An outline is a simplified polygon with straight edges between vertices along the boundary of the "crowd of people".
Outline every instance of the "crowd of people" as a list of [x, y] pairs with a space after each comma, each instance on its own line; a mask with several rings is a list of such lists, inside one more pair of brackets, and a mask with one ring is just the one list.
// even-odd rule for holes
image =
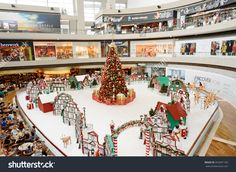
[[29, 82], [33, 80], [35, 80], [39, 77], [37, 73], [28, 73], [24, 74], [14, 74], [4, 75], [0, 75], [0, 91], [4, 91], [5, 89], [5, 92], [11, 91], [15, 89], [19, 89], [24, 88], [27, 84]]
[[182, 24], [182, 28], [186, 28], [191, 27], [189, 28], [196, 27], [200, 27], [204, 26], [209, 25], [220, 23], [226, 21], [232, 20], [232, 19], [236, 18], [236, 9], [234, 8], [228, 8], [226, 9], [216, 10], [208, 12], [205, 12], [193, 15], [186, 18], [186, 23], [184, 24]]
[[13, 93], [15, 90], [23, 88], [26, 86], [26, 83], [31, 80], [37, 79], [38, 77], [37, 73], [30, 73], [26, 74], [22, 74], [6, 75], [0, 76], [0, 156], [46, 156], [51, 153], [45, 145], [39, 138], [37, 135], [36, 128], [35, 126], [31, 127], [26, 124], [19, 114], [18, 108], [13, 98], [12, 102], [9, 94]]
[[18, 108], [16, 104], [17, 103], [6, 103], [2, 101], [0, 104], [0, 155], [3, 156], [47, 156], [49, 152], [48, 148], [47, 148], [37, 135], [36, 127], [34, 126], [30, 127], [26, 125], [22, 118], [18, 115]]

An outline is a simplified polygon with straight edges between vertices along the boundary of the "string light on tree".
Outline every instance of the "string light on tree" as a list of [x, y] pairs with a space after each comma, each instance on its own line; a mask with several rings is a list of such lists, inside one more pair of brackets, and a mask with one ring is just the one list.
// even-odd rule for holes
[[122, 65], [118, 56], [117, 49], [117, 48], [114, 42], [113, 42], [109, 45], [109, 49], [107, 53], [107, 57], [106, 61], [102, 75], [101, 82], [101, 86], [99, 90], [97, 91], [95, 90], [93, 94], [93, 99], [99, 102], [104, 103], [109, 105], [114, 104], [123, 105], [128, 103], [134, 100], [135, 96], [135, 93], [133, 89], [128, 90], [127, 85], [126, 87], [125, 75], [124, 71], [122, 69]]

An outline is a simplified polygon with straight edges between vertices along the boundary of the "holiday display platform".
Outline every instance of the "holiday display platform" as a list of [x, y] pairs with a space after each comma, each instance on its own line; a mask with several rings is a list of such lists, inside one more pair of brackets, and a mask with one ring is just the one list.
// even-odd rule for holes
[[[99, 136], [99, 143], [104, 143], [104, 136], [110, 133], [110, 127], [111, 120], [114, 120], [115, 128], [119, 131], [119, 135], [116, 140], [118, 149], [118, 156], [145, 156], [147, 152], [145, 152], [153, 146], [147, 148], [144, 143], [144, 139], [139, 139], [140, 128], [139, 126], [128, 128], [133, 124], [132, 120], [139, 120], [141, 114], [146, 114], [150, 108], [156, 107], [158, 101], [167, 103], [171, 101], [170, 97], [162, 94], [158, 94], [156, 91], [147, 88], [147, 83], [139, 82], [141, 83], [132, 83], [128, 87], [134, 88], [137, 92], [137, 96], [133, 103], [129, 104], [129, 106], [107, 106], [104, 104], [94, 102], [90, 97], [94, 89], [74, 90], [69, 90], [64, 92], [72, 96], [72, 98], [79, 106], [82, 111], [82, 107], [86, 107], [86, 118], [87, 124], [93, 124], [93, 128]], [[26, 92], [18, 92], [17, 95], [19, 101], [19, 105], [24, 111], [32, 122], [37, 126], [48, 139], [68, 156], [83, 156], [82, 149], [78, 149], [79, 145], [75, 136], [75, 128], [73, 125], [69, 126], [64, 124], [61, 115], [54, 115], [53, 112], [44, 113], [37, 108], [31, 109], [27, 109], [27, 102], [25, 100]], [[195, 105], [194, 100], [194, 95], [190, 92], [190, 98], [192, 107], [190, 112], [187, 117], [186, 122], [189, 132], [187, 138], [176, 142], [176, 147], [184, 151], [188, 155], [193, 155], [195, 148], [199, 145], [198, 141], [201, 135], [202, 131], [207, 131], [208, 127], [204, 128], [205, 126], [211, 118], [217, 107], [217, 104], [211, 106], [205, 110], [202, 108], [200, 103]], [[63, 135], [67, 136], [71, 136], [72, 144], [65, 148], [61, 139]], [[123, 125], [127, 129], [123, 130], [119, 130], [119, 127]], [[143, 138], [147, 137], [148, 132], [144, 133]], [[154, 145], [156, 151], [161, 148]], [[151, 156], [153, 151], [149, 150]], [[142, 103], [144, 99], [146, 103]], [[52, 121], [53, 123], [53, 129], [52, 126]], [[167, 109], [172, 110], [167, 107]]]
[[109, 50], [108, 50], [106, 62], [104, 66], [104, 70], [102, 74], [101, 86], [99, 90], [94, 90], [93, 95], [92, 93], [92, 98], [98, 102], [103, 103], [109, 105], [123, 105], [127, 104], [131, 102], [135, 99], [135, 93], [134, 89], [128, 89], [126, 85], [124, 72], [122, 69], [122, 65], [118, 56], [117, 52], [117, 48], [113, 42], [109, 46]]

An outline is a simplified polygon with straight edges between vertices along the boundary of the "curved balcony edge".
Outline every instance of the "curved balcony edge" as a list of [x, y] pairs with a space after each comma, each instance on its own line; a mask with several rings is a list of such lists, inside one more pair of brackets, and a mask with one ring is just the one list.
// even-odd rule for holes
[[114, 39], [115, 40], [141, 40], [156, 39], [161, 38], [159, 39], [168, 38], [175, 38], [189, 36], [193, 36], [200, 35], [217, 33], [221, 32], [234, 31], [236, 30], [236, 19], [235, 19], [228, 21], [211, 25], [200, 27], [188, 29], [179, 30], [171, 31], [155, 32], [151, 33], [139, 34], [133, 33], [135, 34], [117, 34], [111, 35], [113, 34], [95, 35], [87, 35], [83, 33], [79, 33], [75, 35], [69, 34], [59, 34], [37, 33], [19, 33], [7, 32], [0, 33], [0, 35], [1, 39], [12, 40], [60, 40], [81, 41], [93, 41], [110, 40]]

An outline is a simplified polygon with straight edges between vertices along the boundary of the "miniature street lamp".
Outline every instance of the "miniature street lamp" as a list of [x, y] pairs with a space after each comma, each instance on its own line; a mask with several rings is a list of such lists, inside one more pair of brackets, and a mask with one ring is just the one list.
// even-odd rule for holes
[[85, 111], [86, 113], [86, 109], [87, 108], [83, 107], [84, 117], [84, 122], [85, 128], [87, 128], [86, 121], [86, 116]]
[[94, 153], [95, 151], [92, 147], [91, 152], [91, 156], [94, 156]]
[[140, 119], [142, 123], [143, 117], [143, 115], [140, 115]]

